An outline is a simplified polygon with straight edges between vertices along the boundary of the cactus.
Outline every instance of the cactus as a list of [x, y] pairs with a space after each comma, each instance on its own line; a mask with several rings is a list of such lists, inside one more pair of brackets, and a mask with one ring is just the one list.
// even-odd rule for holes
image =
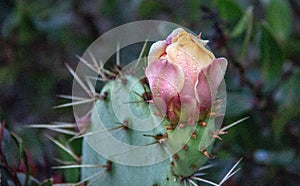
[[[148, 65], [141, 63], [141, 56], [137, 61], [122, 68], [117, 59], [117, 66], [111, 71], [104, 69], [103, 65], [98, 65], [93, 55], [89, 53], [90, 57], [93, 61], [93, 65], [87, 62], [84, 58], [80, 58], [81, 62], [97, 73], [98, 77], [95, 84], [104, 84], [101, 90], [97, 93], [88, 78], [85, 83], [67, 64], [68, 69], [78, 83], [90, 97], [89, 99], [62, 95], [61, 97], [78, 101], [57, 106], [57, 108], [72, 106], [93, 102], [92, 107], [88, 121], [76, 118], [80, 133], [74, 133], [63, 128], [70, 126], [64, 123], [56, 126], [42, 125], [33, 125], [30, 127], [46, 128], [67, 134], [75, 134], [72, 139], [83, 137], [82, 150], [82, 155], [81, 159], [68, 148], [53, 138], [48, 138], [72, 156], [76, 162], [81, 164], [54, 167], [57, 168], [81, 168], [81, 181], [76, 184], [87, 183], [91, 185], [147, 185], [151, 186], [176, 185], [197, 185], [201, 183], [206, 183], [212, 185], [221, 185], [238, 171], [236, 167], [240, 161], [239, 160], [218, 184], [200, 177], [205, 169], [209, 168], [208, 160], [216, 158], [211, 153], [214, 142], [231, 127], [245, 120], [245, 118], [220, 129], [224, 114], [226, 101], [225, 86], [223, 79], [227, 63], [225, 58], [216, 58], [205, 46], [207, 42], [197, 37], [187, 33], [182, 29], [177, 29], [164, 41], [160, 41], [152, 45], [148, 59]], [[181, 57], [178, 61], [172, 59], [173, 53]], [[200, 63], [195, 65], [192, 61], [199, 58]], [[166, 79], [166, 71], [170, 77]], [[145, 44], [141, 53], [144, 53]]]
[[[142, 95], [147, 93], [148, 87], [142, 88], [148, 85], [133, 76], [128, 75], [119, 77], [109, 81], [103, 88], [100, 95], [106, 95], [96, 102], [92, 110], [90, 127], [84, 138], [82, 154], [82, 165], [99, 165], [99, 168], [82, 167], [81, 171], [82, 175], [81, 180], [84, 181], [88, 180], [92, 185], [151, 185], [183, 185], [191, 182], [195, 183], [202, 180], [196, 176], [209, 159], [214, 158], [214, 156], [210, 154], [215, 137], [213, 135], [216, 130], [215, 122], [215, 118], [203, 118], [203, 121], [199, 121], [196, 125], [174, 126], [166, 119], [162, 120], [160, 125], [153, 123], [146, 123], [150, 125], [158, 126], [150, 131], [136, 131], [131, 128], [132, 122], [138, 119], [130, 119], [135, 117], [142, 118], [147, 118], [151, 115], [151, 122], [160, 121], [160, 116], [155, 115], [154, 108], [149, 106], [148, 100], [141, 100]], [[115, 157], [108, 157], [114, 161], [109, 160], [102, 156], [97, 152], [102, 152], [101, 148], [114, 148], [113, 137], [129, 145], [134, 145], [139, 146], [128, 151], [118, 152]], [[147, 158], [167, 157], [170, 153], [172, 155], [164, 160], [151, 165], [137, 166], [140, 163], [147, 162]], [[118, 118], [115, 114], [116, 110], [113, 109], [113, 104], [122, 110], [120, 104], [131, 109], [132, 112], [123, 109], [124, 113]], [[138, 160], [133, 159], [132, 155], [136, 155], [135, 153], [144, 155]], [[122, 162], [125, 160], [134, 165], [125, 165], [117, 162]], [[142, 147], [153, 145], [152, 151], [146, 151], [150, 149], [142, 148]], [[146, 152], [141, 153], [140, 148]]]
[[[81, 172], [81, 181], [87, 181], [93, 185], [147, 185], [151, 186], [156, 185], [182, 185], [191, 184], [196, 185], [202, 182], [208, 183], [213, 185], [217, 184], [199, 177], [209, 159], [213, 159], [215, 156], [211, 154], [212, 147], [216, 138], [220, 139], [219, 135], [227, 133], [224, 131], [237, 123], [235, 123], [223, 129], [219, 129], [224, 114], [225, 98], [224, 91], [218, 91], [214, 97], [209, 108], [205, 107], [204, 111], [197, 113], [197, 118], [188, 119], [181, 114], [189, 114], [190, 110], [183, 107], [178, 109], [175, 101], [172, 106], [168, 106], [167, 115], [162, 113], [158, 103], [153, 99], [153, 86], [161, 86], [151, 84], [153, 80], [151, 75], [160, 76], [156, 74], [159, 68], [165, 68], [160, 66], [159, 61], [152, 67], [142, 66], [137, 62], [124, 70], [117, 66], [115, 72], [105, 72], [113, 77], [107, 78], [102, 75], [102, 79], [108, 79], [105, 84], [100, 93], [100, 98], [95, 103], [92, 109], [89, 129], [84, 136], [82, 156], [82, 165], [98, 165], [100, 168], [82, 167]], [[219, 79], [223, 79], [223, 70], [215, 66], [225, 64], [225, 69], [227, 62], [222, 57], [212, 63], [214, 64], [205, 68], [205, 74], [209, 79], [209, 73], [215, 75], [215, 71], [221, 74]], [[198, 43], [200, 50], [209, 53], [209, 57], [213, 56], [208, 50], [203, 48], [206, 42], [200, 39]], [[140, 78], [135, 75], [135, 72], [146, 68], [146, 78]], [[233, 168], [219, 184], [224, 182], [235, 173]], [[219, 82], [216, 88], [220, 90], [224, 89], [224, 85]], [[171, 34], [177, 34], [185, 31], [178, 29]], [[167, 70], [172, 70], [172, 64], [167, 64]], [[154, 44], [154, 54], [158, 49], [157, 44]], [[159, 80], [160, 85], [166, 83], [164, 80]], [[135, 68], [132, 72], [132, 67], [139, 67], [140, 69]], [[185, 100], [180, 100], [182, 106]], [[214, 84], [217, 81], [212, 80]], [[156, 96], [160, 96], [159, 92]]]

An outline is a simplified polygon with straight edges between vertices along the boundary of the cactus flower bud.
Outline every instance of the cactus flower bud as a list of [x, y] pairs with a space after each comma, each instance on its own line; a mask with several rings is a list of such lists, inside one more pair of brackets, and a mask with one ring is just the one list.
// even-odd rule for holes
[[215, 58], [214, 54], [204, 47], [208, 42], [200, 39], [200, 36], [195, 36], [180, 28], [178, 28], [169, 35], [166, 40], [156, 42], [151, 46], [148, 59], [148, 65], [145, 70], [145, 74], [148, 79], [150, 88], [153, 96], [153, 102], [160, 113], [166, 116], [172, 123], [186, 123], [192, 125], [198, 121], [199, 117], [210, 109], [214, 101], [219, 86], [223, 80], [227, 65], [227, 60], [224, 58]]

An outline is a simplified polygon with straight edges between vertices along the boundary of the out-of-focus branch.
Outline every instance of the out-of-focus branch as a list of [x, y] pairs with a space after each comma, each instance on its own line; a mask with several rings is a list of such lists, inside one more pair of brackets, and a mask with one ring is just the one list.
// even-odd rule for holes
[[218, 15], [218, 13], [208, 8], [209, 7], [202, 6], [201, 8], [205, 14], [203, 18], [206, 19], [211, 20], [213, 24], [214, 35], [213, 36], [214, 43], [215, 43], [217, 48], [224, 49], [228, 58], [230, 62], [237, 71], [239, 75], [240, 81], [243, 85], [247, 86], [250, 90], [258, 103], [259, 109], [266, 110], [271, 110], [275, 108], [271, 107], [268, 107], [268, 105], [273, 105], [275, 101], [274, 100], [274, 96], [280, 85], [281, 85], [286, 81], [292, 76], [294, 71], [293, 67], [292, 67], [287, 70], [283, 70], [279, 80], [273, 87], [272, 89], [263, 94], [261, 85], [257, 85], [250, 80], [246, 75], [245, 69], [241, 62], [236, 58], [234, 53], [231, 49], [228, 44], [228, 37], [224, 32], [222, 27], [225, 23]]
[[21, 184], [19, 180], [15, 171], [11, 168], [9, 166], [5, 156], [3, 152], [2, 146], [2, 142], [4, 138], [4, 132], [5, 126], [5, 122], [3, 122], [5, 121], [1, 122], [0, 135], [0, 166], [7, 171], [8, 175], [15, 185], [20, 186], [21, 186]]
[[89, 14], [85, 12], [80, 8], [83, 2], [79, 0], [80, 1], [74, 1], [73, 3], [73, 7], [74, 11], [82, 20], [83, 24], [85, 25], [88, 30], [89, 34], [91, 34], [91, 37], [94, 39], [98, 38], [101, 34], [101, 33], [96, 24], [96, 22], [95, 17], [91, 14]]
[[216, 43], [218, 48], [224, 48], [227, 56], [229, 59], [231, 63], [238, 72], [240, 79], [241, 83], [249, 88], [256, 98], [260, 100], [263, 97], [260, 87], [256, 86], [251, 80], [246, 77], [245, 69], [241, 63], [239, 61], [234, 55], [227, 42], [228, 38], [225, 34], [221, 26], [221, 25], [225, 24], [223, 20], [219, 18], [218, 13], [211, 10], [207, 7], [206, 6], [202, 6], [201, 8], [205, 14], [203, 18], [206, 19], [210, 19], [213, 23], [214, 34], [213, 39], [214, 39], [214, 43]]

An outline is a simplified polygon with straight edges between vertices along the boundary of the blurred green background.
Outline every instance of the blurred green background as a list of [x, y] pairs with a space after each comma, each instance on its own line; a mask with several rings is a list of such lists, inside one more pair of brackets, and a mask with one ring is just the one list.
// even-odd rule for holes
[[[8, 158], [8, 164], [17, 172], [28, 172], [39, 181], [54, 177], [54, 183], [79, 181], [79, 171], [75, 169], [63, 171], [53, 170], [51, 166], [59, 165], [58, 159], [69, 160], [69, 155], [57, 148], [49, 139], [45, 138], [45, 134], [56, 136], [62, 142], [67, 140], [70, 136], [58, 135], [48, 130], [41, 130], [24, 128], [26, 124], [49, 123], [56, 121], [73, 122], [72, 108], [52, 110], [52, 106], [66, 102], [57, 98], [56, 94], [71, 94], [72, 78], [63, 64], [67, 63], [75, 68], [78, 61], [76, 55], [81, 55], [94, 40], [107, 31], [122, 24], [137, 20], [152, 19], [170, 21], [184, 26], [197, 33], [202, 32], [202, 37], [209, 40], [209, 46], [216, 56], [224, 56], [229, 60], [229, 66], [225, 77], [227, 89], [227, 107], [224, 125], [250, 115], [248, 120], [230, 130], [228, 135], [224, 136], [222, 143], [217, 142], [214, 149], [224, 172], [238, 158], [243, 157], [242, 170], [229, 181], [226, 185], [298, 185], [300, 181], [300, 59], [300, 2], [296, 0], [188, 0], [184, 1], [172, 0], [67, 0], [1, 0], [0, 8], [0, 120], [6, 122], [6, 128], [17, 136], [26, 152]], [[80, 139], [70, 143], [70, 148], [80, 155]], [[1, 162], [1, 173], [6, 173]], [[8, 150], [2, 146], [2, 151]]]

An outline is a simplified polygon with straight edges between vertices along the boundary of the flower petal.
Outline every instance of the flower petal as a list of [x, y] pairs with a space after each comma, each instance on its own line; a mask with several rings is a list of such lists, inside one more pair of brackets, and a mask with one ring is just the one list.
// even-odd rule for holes
[[183, 34], [187, 32], [185, 30], [181, 28], [176, 28], [178, 29], [173, 30], [171, 34], [167, 37], [166, 41], [168, 45], [171, 44], [171, 43], [173, 39], [174, 38], [181, 34]]
[[216, 92], [222, 81], [223, 81], [227, 66], [227, 60], [224, 58], [218, 58], [214, 60], [210, 66], [209, 65], [205, 71], [206, 75], [208, 78], [210, 85], [213, 89]]
[[150, 48], [148, 58], [148, 64], [152, 63], [153, 61], [157, 61], [165, 52], [167, 46], [166, 41], [158, 41], [154, 43], [153, 43]]
[[195, 92], [196, 98], [201, 107], [206, 109], [211, 107], [217, 93], [219, 87], [224, 78], [225, 73], [227, 66], [227, 60], [224, 58], [218, 58], [213, 61], [211, 65], [201, 71], [198, 76], [198, 79], [195, 86]]
[[196, 99], [199, 104], [200, 110], [206, 110], [206, 109], [211, 107], [212, 99], [211, 93], [211, 89], [209, 83], [209, 82], [203, 70], [199, 73], [198, 78], [198, 79], [194, 88], [195, 88], [195, 95]]
[[180, 99], [181, 106], [180, 121], [182, 123], [186, 123], [190, 125], [194, 125], [198, 119], [199, 115], [199, 111], [197, 107], [197, 102], [195, 98], [190, 96], [184, 95], [186, 96], [181, 96]]
[[[184, 85], [184, 74], [182, 70], [178, 65], [170, 63], [166, 60], [160, 59], [156, 61], [149, 64], [145, 71], [146, 76], [148, 79], [150, 87], [153, 97], [159, 97], [159, 98], [164, 100], [167, 105], [173, 96], [178, 95]], [[155, 99], [153, 99], [154, 103], [155, 105]]]

